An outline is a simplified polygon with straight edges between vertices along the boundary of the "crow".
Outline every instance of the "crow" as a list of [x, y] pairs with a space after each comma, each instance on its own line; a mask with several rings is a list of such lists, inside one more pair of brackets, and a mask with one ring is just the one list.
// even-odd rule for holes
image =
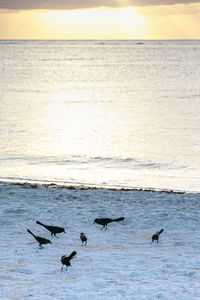
[[152, 242], [151, 243], [156, 240], [157, 240], [157, 244], [158, 243], [160, 234], [164, 231], [164, 229], [160, 229], [162, 230], [156, 232], [152, 237]]
[[31, 234], [36, 239], [39, 244], [39, 248], [43, 248], [43, 246], [41, 245], [51, 243], [51, 241], [45, 238], [34, 235], [28, 228], [27, 231], [27, 232]]
[[69, 265], [70, 267], [71, 265], [70, 260], [78, 253], [75, 251], [73, 251], [68, 257], [64, 255], [61, 257], [61, 262], [63, 266], [62, 265], [61, 272], [63, 269], [64, 265], [66, 265], [66, 272]]
[[94, 222], [95, 223], [102, 225], [104, 226], [100, 229], [106, 228], [104, 229], [107, 229], [107, 224], [113, 222], [117, 222], [122, 221], [126, 218], [123, 217], [122, 217], [115, 219], [107, 218], [103, 218], [95, 219]]
[[52, 226], [46, 225], [38, 221], [36, 221], [36, 223], [44, 227], [51, 232], [51, 236], [53, 236], [57, 237], [56, 234], [58, 233], [62, 233], [62, 232], [66, 233], [64, 228], [55, 226]]
[[85, 234], [84, 233], [80, 233], [80, 238], [82, 242], [82, 245], [84, 245], [84, 242], [86, 246], [87, 244], [87, 238]]

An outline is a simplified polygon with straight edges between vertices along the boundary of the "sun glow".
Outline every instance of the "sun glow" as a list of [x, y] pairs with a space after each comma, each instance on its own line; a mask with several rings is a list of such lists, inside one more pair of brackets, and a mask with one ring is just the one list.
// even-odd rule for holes
[[[0, 39], [61, 39], [65, 40], [102, 39], [110, 40], [119, 39], [196, 39], [200, 38], [200, 3], [193, 3], [191, 4], [163, 5], [138, 7], [110, 8], [106, 7], [86, 9], [62, 10], [18, 10], [14, 11], [10, 10], [0, 10]], [[129, 1], [124, 0], [128, 6]]]
[[49, 10], [41, 10], [21, 11], [17, 13], [3, 13], [0, 22], [0, 34], [1, 38], [5, 38], [16, 39], [90, 39], [138, 39], [145, 34], [146, 21], [144, 17], [138, 13], [136, 8], [133, 7], [129, 8], [120, 8], [110, 9], [106, 8], [74, 10], [55, 10], [57, 11]]
[[93, 9], [87, 10], [65, 11], [50, 11], [46, 14], [45, 19], [46, 26], [48, 26], [48, 30], [57, 36], [65, 36], [65, 38], [76, 39], [117, 39], [123, 35], [124, 38], [138, 38], [141, 34], [144, 29], [145, 19], [137, 12], [136, 8], [120, 8], [118, 9]]

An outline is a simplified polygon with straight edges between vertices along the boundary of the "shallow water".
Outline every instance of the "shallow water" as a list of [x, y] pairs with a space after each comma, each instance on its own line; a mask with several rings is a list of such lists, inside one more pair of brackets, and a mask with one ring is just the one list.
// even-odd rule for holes
[[1, 180], [26, 180], [120, 187], [137, 187], [180, 190], [187, 191], [199, 191], [200, 167], [199, 157], [200, 151], [200, 81], [199, 73], [200, 41], [194, 41], [126, 41], [0, 41], [0, 67], [1, 71], [0, 92], [0, 140], [0, 154]]

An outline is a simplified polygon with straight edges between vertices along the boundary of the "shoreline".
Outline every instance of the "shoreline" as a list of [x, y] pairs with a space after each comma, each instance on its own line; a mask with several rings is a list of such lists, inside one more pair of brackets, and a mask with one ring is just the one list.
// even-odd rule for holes
[[136, 187], [123, 187], [103, 186], [99, 186], [91, 184], [91, 185], [82, 184], [60, 183], [42, 181], [30, 180], [24, 181], [26, 180], [15, 180], [17, 181], [11, 180], [4, 180], [0, 179], [0, 184], [6, 183], [12, 185], [20, 186], [26, 189], [31, 188], [31, 189], [35, 189], [40, 187], [43, 186], [47, 188], [56, 188], [60, 189], [77, 190], [103, 190], [129, 192], [129, 191], [148, 192], [156, 193], [175, 194], [196, 194], [196, 195], [200, 194], [200, 192], [194, 191], [185, 191], [169, 189], [150, 188]]

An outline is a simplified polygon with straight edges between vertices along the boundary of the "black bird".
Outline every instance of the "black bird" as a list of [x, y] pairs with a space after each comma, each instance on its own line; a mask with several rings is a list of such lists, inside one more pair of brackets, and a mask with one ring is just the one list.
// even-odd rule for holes
[[153, 235], [152, 238], [152, 242], [156, 240], [157, 240], [157, 244], [158, 243], [160, 234], [164, 231], [164, 229], [160, 229], [162, 230], [155, 232], [157, 233]]
[[95, 223], [102, 225], [104, 226], [100, 229], [106, 228], [104, 229], [107, 229], [107, 224], [113, 222], [117, 222], [122, 221], [126, 218], [123, 217], [122, 217], [115, 219], [107, 218], [103, 218], [95, 219], [94, 222]]
[[84, 233], [80, 233], [80, 238], [82, 242], [82, 245], [84, 245], [84, 242], [86, 246], [87, 244], [87, 238], [85, 234]]
[[45, 238], [34, 235], [28, 228], [27, 231], [27, 232], [31, 234], [37, 241], [39, 243], [39, 247], [42, 248], [44, 247], [41, 245], [51, 243], [51, 241]]
[[61, 262], [63, 266], [62, 265], [61, 272], [63, 269], [64, 265], [66, 265], [66, 271], [69, 265], [70, 267], [71, 265], [70, 261], [73, 257], [74, 259], [74, 256], [78, 253], [75, 251], [73, 251], [68, 257], [64, 255], [61, 257]]
[[62, 233], [62, 232], [66, 233], [64, 228], [55, 226], [51, 226], [47, 225], [44, 224], [39, 221], [36, 221], [36, 223], [44, 227], [51, 232], [51, 236], [55, 235], [53, 236], [57, 237], [56, 234], [58, 233]]

